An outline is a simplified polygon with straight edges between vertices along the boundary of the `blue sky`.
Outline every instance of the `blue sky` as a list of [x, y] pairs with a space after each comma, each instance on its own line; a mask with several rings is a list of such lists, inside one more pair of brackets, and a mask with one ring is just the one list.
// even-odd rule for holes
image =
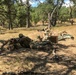
[[[32, 5], [33, 7], [37, 6], [38, 2], [33, 2]], [[42, 3], [46, 0], [40, 0], [41, 4]]]
[[[65, 4], [62, 5], [68, 7], [70, 6], [68, 5], [73, 5], [72, 2], [71, 4], [69, 0], [64, 0]], [[31, 3], [33, 7], [37, 6], [38, 3], [37, 2], [33, 3], [35, 2]], [[44, 2], [46, 0], [41, 0], [39, 1]]]
[[69, 0], [65, 0], [65, 4], [62, 5], [68, 7], [69, 7], [70, 4], [72, 7], [73, 3], [72, 4]]
[[[38, 3], [37, 1], [33, 2], [34, 1], [30, 0], [30, 4], [34, 7], [36, 7]], [[46, 0], [41, 0], [39, 1], [43, 3], [45, 1]], [[24, 2], [27, 0], [22, 0]]]
[[[69, 0], [65, 0], [65, 4], [62, 5], [68, 7], [69, 5], [73, 5], [72, 2], [71, 4]], [[36, 7], [38, 3], [39, 2], [34, 2], [31, 0], [30, 0], [30, 4], [34, 7]], [[46, 0], [40, 0], [40, 2], [44, 2]], [[23, 0], [24, 3], [26, 0]]]

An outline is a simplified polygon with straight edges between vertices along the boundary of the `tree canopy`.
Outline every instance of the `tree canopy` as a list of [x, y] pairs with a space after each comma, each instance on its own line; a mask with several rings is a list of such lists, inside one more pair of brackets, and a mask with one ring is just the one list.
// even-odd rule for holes
[[[9, 29], [13, 29], [15, 27], [27, 27], [27, 28], [31, 26], [32, 26], [32, 24], [36, 25], [40, 20], [41, 22], [42, 20], [43, 26], [45, 21], [48, 22], [48, 27], [51, 27], [51, 25], [54, 26], [56, 25], [57, 20], [67, 20], [71, 18], [75, 18], [76, 16], [76, 12], [75, 14], [76, 10], [76, 2], [75, 0], [71, 0], [69, 1], [73, 2], [73, 6], [69, 7], [62, 6], [64, 2], [64, 0], [46, 0], [43, 2], [40, 1], [42, 0], [26, 0], [25, 4], [22, 0], [0, 0], [0, 25], [5, 26], [3, 27], [8, 27]], [[30, 3], [30, 1], [37, 2], [38, 2], [38, 5], [36, 7], [32, 7]]]

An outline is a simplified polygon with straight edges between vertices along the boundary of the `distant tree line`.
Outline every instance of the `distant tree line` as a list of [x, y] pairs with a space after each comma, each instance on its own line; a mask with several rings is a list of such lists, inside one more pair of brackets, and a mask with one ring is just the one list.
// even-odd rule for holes
[[[48, 27], [55, 26], [58, 20], [62, 22], [61, 23], [64, 21], [67, 21], [69, 19], [76, 18], [76, 12], [75, 14], [76, 10], [76, 1], [74, 0], [69, 0], [74, 3], [74, 5], [69, 7], [62, 6], [64, 2], [64, 0], [45, 0], [42, 4], [40, 1], [42, 0], [26, 0], [25, 4], [24, 2], [21, 1], [23, 0], [0, 0], [0, 25], [4, 26], [2, 27], [8, 27], [6, 28], [13, 29], [15, 27], [25, 27], [30, 28], [28, 27], [32, 26], [32, 24], [36, 25], [39, 21], [42, 21], [43, 26], [45, 23], [46, 22], [48, 22]], [[38, 7], [33, 7], [30, 5], [30, 1], [37, 2], [35, 1], [39, 2], [37, 6]]]

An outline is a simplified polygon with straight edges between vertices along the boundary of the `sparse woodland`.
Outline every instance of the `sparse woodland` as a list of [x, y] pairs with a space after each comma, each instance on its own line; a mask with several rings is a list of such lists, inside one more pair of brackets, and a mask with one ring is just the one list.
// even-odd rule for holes
[[[66, 1], [64, 0], [44, 0], [42, 3], [42, 0], [25, 0], [25, 2], [22, 0], [0, 0], [0, 74], [3, 75], [76, 75], [76, 0], [69, 0], [70, 2], [69, 6], [64, 6], [66, 5]], [[41, 47], [42, 37], [43, 39], [44, 35], [45, 28], [51, 29], [50, 30], [50, 35], [57, 36], [61, 36], [64, 35], [59, 33], [64, 32], [66, 32], [65, 33], [73, 36], [73, 38], [71, 39], [64, 39], [60, 41], [57, 41], [57, 43], [52, 43], [47, 46], [47, 45], [42, 44], [44, 48], [45, 49], [41, 48]], [[26, 48], [19, 45], [20, 41], [21, 40], [23, 39], [19, 38], [19, 34], [23, 34], [26, 38], [26, 36], [32, 41], [36, 43], [38, 40], [38, 45], [37, 49], [30, 48]], [[9, 40], [12, 38], [14, 38], [16, 43], [18, 42], [18, 47], [14, 49], [13, 47], [15, 47], [14, 44], [10, 46], [10, 50], [6, 47], [10, 44], [8, 43], [4, 46], [4, 50], [1, 49], [2, 45], [6, 43], [8, 39]], [[30, 4], [33, 3], [37, 3], [37, 5], [35, 7]], [[41, 41], [39, 41], [38, 37], [40, 37], [41, 39]], [[24, 40], [20, 43], [23, 44]], [[58, 37], [60, 38], [62, 37]], [[16, 40], [17, 39], [19, 40]]]

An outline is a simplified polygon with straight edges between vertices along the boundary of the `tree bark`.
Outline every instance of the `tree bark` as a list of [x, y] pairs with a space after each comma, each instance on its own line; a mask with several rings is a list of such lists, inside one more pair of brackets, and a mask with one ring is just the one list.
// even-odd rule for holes
[[8, 11], [9, 23], [9, 30], [13, 29], [12, 21], [11, 16], [11, 7], [10, 9], [11, 5], [8, 5]]
[[58, 8], [59, 0], [57, 2], [57, 4], [54, 8], [50, 16], [50, 13], [48, 13], [48, 27], [51, 27], [52, 25], [52, 23], [56, 25], [56, 20], [57, 22], [56, 14], [55, 16], [54, 20], [55, 19], [53, 22], [53, 16], [57, 8], [60, 9], [64, 1], [65, 0], [61, 0], [63, 1], [61, 2], [59, 7]]
[[51, 20], [50, 11], [48, 14], [48, 30], [51, 26]]
[[[53, 10], [51, 14], [50, 13], [49, 11], [48, 16], [48, 27], [49, 29], [52, 25], [53, 17], [53, 15], [58, 6], [56, 6]], [[56, 23], [56, 22], [55, 21], [55, 23]]]
[[29, 28], [31, 24], [30, 21], [30, 7], [29, 0], [26, 0], [26, 8], [27, 6], [26, 10], [27, 8], [26, 13], [26, 28]]

